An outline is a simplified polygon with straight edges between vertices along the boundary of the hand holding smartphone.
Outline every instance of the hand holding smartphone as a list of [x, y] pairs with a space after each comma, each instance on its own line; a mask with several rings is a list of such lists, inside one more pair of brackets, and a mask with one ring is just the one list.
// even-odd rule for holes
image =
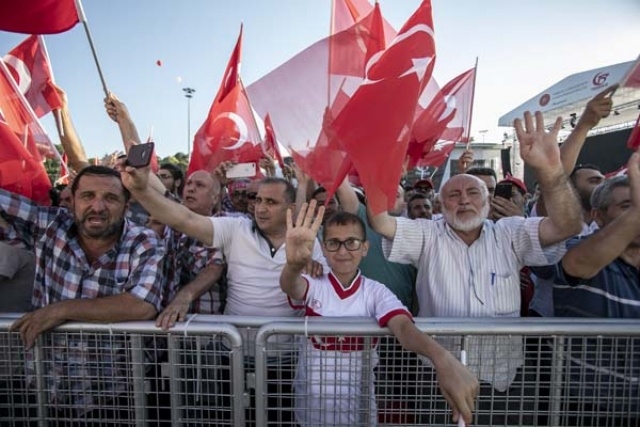
[[494, 196], [495, 197], [501, 197], [508, 200], [511, 200], [512, 194], [512, 190], [513, 184], [510, 182], [504, 182], [497, 184], [497, 185], [495, 189]]
[[129, 150], [127, 157], [126, 165], [131, 166], [135, 168], [140, 168], [148, 166], [154, 153], [154, 142], [149, 142], [147, 143], [133, 145]]

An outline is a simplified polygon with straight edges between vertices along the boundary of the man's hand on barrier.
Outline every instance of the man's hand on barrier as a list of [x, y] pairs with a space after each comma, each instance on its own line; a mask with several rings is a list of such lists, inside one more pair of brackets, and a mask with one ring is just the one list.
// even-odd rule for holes
[[159, 314], [156, 320], [156, 326], [165, 331], [173, 328], [178, 321], [183, 322], [190, 307], [190, 299], [188, 296], [178, 293], [168, 306]]
[[52, 329], [62, 324], [65, 320], [61, 318], [57, 315], [58, 312], [56, 304], [52, 304], [26, 314], [11, 325], [10, 331], [19, 331], [26, 350], [33, 347], [38, 336], [42, 333]]

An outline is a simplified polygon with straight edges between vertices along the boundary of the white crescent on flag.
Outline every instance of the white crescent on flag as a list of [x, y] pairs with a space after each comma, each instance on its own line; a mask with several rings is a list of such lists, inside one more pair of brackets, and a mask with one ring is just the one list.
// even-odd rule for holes
[[30, 70], [22, 60], [12, 55], [8, 54], [4, 56], [3, 61], [14, 70], [18, 77], [16, 83], [21, 93], [26, 94], [30, 88], [32, 80]]
[[[417, 24], [405, 32], [398, 35], [389, 46], [385, 50], [377, 52], [370, 58], [365, 68], [365, 78], [362, 83], [362, 85], [373, 84], [385, 79], [375, 80], [369, 79], [369, 71], [379, 60], [383, 54], [397, 44], [409, 37], [418, 32], [423, 32], [427, 34], [432, 38], [434, 37], [433, 30], [428, 25], [422, 24]], [[424, 77], [428, 65], [433, 58], [431, 57], [412, 58], [413, 66], [400, 75], [399, 78], [415, 72], [420, 81]]]
[[[223, 147], [221, 148], [228, 150], [235, 150], [239, 148], [243, 145], [248, 141], [248, 129], [247, 125], [241, 116], [233, 112], [227, 112], [219, 115], [214, 119], [213, 123], [223, 118], [227, 118], [232, 121], [233, 121], [237, 128], [239, 133], [239, 136], [237, 142], [231, 146]], [[250, 142], [254, 145], [258, 145], [252, 141]]]

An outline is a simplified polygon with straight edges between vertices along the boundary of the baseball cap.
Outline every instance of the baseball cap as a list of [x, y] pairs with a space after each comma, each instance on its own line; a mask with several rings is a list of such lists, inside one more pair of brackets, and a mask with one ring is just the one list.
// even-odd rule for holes
[[231, 194], [237, 191], [246, 189], [251, 180], [246, 179], [235, 179], [237, 180], [230, 181], [227, 185], [228, 190], [229, 194]]
[[427, 178], [428, 179], [421, 179], [415, 182], [413, 186], [414, 190], [415, 189], [419, 187], [424, 187], [428, 186], [431, 189], [435, 188], [431, 179]]
[[504, 182], [508, 182], [511, 183], [516, 186], [521, 193], [523, 195], [527, 193], [528, 191], [526, 186], [523, 181], [517, 178], [510, 175], [503, 179], [500, 183]]

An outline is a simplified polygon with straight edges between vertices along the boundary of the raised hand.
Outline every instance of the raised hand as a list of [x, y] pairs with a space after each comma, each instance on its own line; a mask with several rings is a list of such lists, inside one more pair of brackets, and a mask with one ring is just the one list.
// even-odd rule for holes
[[612, 97], [618, 87], [618, 83], [606, 88], [591, 99], [587, 104], [585, 109], [577, 123], [576, 127], [584, 126], [586, 128], [590, 130], [598, 124], [602, 118], [608, 117], [611, 112], [613, 103]]
[[562, 120], [559, 116], [551, 129], [548, 133], [545, 129], [543, 114], [539, 111], [535, 112], [535, 124], [530, 111], [524, 112], [524, 125], [522, 119], [515, 119], [514, 124], [517, 137], [520, 144], [520, 154], [525, 163], [537, 171], [544, 171], [555, 172], [562, 169], [559, 146], [557, 137], [562, 125]]
[[286, 252], [287, 265], [288, 264], [301, 270], [306, 267], [311, 259], [315, 242], [317, 237], [318, 231], [322, 223], [324, 212], [324, 206], [319, 207], [314, 220], [314, 214], [316, 210], [316, 201], [313, 200], [309, 203], [304, 203], [296, 219], [295, 226], [292, 218], [293, 214], [290, 208], [287, 213]]

